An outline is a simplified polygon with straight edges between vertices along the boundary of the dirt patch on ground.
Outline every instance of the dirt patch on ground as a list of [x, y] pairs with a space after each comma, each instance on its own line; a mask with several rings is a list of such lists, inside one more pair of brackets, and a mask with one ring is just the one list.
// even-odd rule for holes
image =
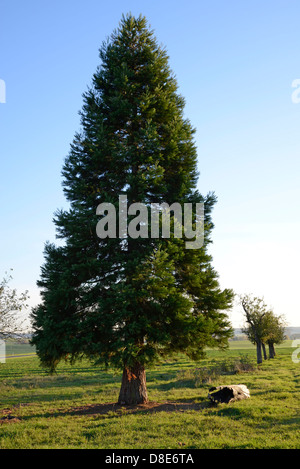
[[0, 425], [5, 424], [12, 423], [16, 423], [21, 421], [21, 419], [20, 418], [13, 415], [11, 414], [12, 410], [10, 409], [5, 409], [1, 411], [0, 418]]

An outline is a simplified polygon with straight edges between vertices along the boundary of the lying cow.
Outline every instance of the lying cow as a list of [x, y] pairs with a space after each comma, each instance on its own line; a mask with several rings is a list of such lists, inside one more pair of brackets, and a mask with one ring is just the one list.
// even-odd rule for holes
[[210, 388], [208, 396], [211, 401], [215, 403], [226, 403], [233, 402], [239, 400], [250, 398], [250, 393], [248, 389], [245, 385], [229, 385], [225, 386], [221, 386], [215, 387]]

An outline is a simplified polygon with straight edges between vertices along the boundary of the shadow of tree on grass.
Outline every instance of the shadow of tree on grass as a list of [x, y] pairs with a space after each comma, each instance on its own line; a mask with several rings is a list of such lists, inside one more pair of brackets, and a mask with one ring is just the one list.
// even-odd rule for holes
[[[24, 416], [16, 421], [25, 420], [29, 420], [33, 418], [44, 417], [55, 417], [53, 418], [68, 416], [99, 416], [101, 415], [111, 417], [119, 417], [130, 414], [141, 414], [163, 412], [183, 412], [191, 410], [199, 411], [210, 406], [210, 402], [197, 402], [186, 400], [179, 401], [151, 402], [146, 404], [130, 405], [120, 405], [115, 403], [92, 404], [65, 409], [57, 409], [52, 412], [47, 412], [40, 415], [36, 414]], [[2, 419], [7, 420], [15, 409], [6, 409], [5, 415], [0, 416], [0, 423]]]

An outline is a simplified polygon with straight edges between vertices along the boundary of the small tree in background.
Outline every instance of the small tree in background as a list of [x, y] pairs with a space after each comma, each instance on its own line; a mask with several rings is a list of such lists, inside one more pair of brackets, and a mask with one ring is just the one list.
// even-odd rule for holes
[[275, 351], [274, 344], [282, 343], [285, 338], [285, 328], [286, 324], [281, 316], [276, 317], [272, 310], [269, 309], [262, 298], [254, 297], [248, 295], [240, 296], [240, 302], [244, 310], [246, 321], [246, 325], [242, 330], [251, 342], [256, 345], [257, 357], [257, 363], [262, 363], [262, 351], [265, 359], [267, 359], [267, 355], [265, 345], [268, 344], [269, 348], [269, 358], [275, 358]]
[[3, 279], [0, 283], [0, 337], [5, 338], [16, 338], [25, 332], [24, 326], [24, 320], [19, 316], [22, 309], [27, 307], [28, 292], [26, 291], [20, 294], [17, 293], [16, 289], [11, 289], [8, 284], [12, 277], [6, 273]]
[[240, 297], [240, 302], [243, 308], [245, 315], [246, 322], [246, 326], [241, 330], [246, 334], [248, 338], [252, 343], [256, 345], [257, 362], [258, 364], [262, 363], [262, 347], [263, 341], [265, 334], [264, 328], [263, 319], [268, 310], [266, 305], [262, 299], [257, 297], [253, 297], [250, 295], [245, 295]]
[[287, 324], [283, 316], [276, 316], [272, 311], [268, 311], [264, 317], [265, 336], [263, 340], [268, 346], [269, 350], [269, 358], [274, 358], [276, 354], [275, 351], [275, 344], [280, 344], [286, 339], [285, 330]]
[[[124, 370], [118, 402], [126, 404], [144, 403], [148, 401], [145, 368], [160, 358], [180, 351], [195, 359], [202, 357], [206, 346], [225, 348], [233, 332], [226, 312], [232, 305], [233, 293], [230, 289], [221, 290], [207, 250], [212, 229], [211, 212], [216, 199], [212, 193], [204, 197], [197, 192], [197, 154], [190, 122], [183, 117], [184, 100], [177, 92], [177, 83], [169, 67], [167, 54], [157, 43], [152, 31], [148, 29], [146, 18], [129, 16], [123, 18], [118, 28], [100, 50], [102, 64], [93, 76], [92, 88], [84, 95], [84, 105], [81, 113], [82, 132], [76, 135], [63, 169], [65, 195], [70, 203], [70, 210], [57, 212], [54, 220], [59, 238], [65, 239], [65, 244], [59, 247], [48, 243], [45, 248], [45, 261], [38, 284], [41, 288], [42, 303], [33, 310], [34, 343], [43, 365], [54, 371], [59, 361], [67, 355], [72, 362], [83, 356], [90, 357], [92, 361]], [[168, 237], [98, 238], [96, 232], [97, 221], [96, 210], [101, 202], [111, 203], [120, 212], [119, 196], [126, 194], [129, 206], [138, 201], [147, 207], [165, 202], [169, 204], [205, 203], [204, 244], [200, 249], [185, 249], [185, 238]]]

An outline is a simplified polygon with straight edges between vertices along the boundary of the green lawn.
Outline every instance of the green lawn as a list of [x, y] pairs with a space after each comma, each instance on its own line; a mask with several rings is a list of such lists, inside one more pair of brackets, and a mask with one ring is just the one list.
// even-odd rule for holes
[[[148, 390], [151, 406], [127, 408], [115, 406], [120, 386], [121, 374], [91, 366], [86, 360], [72, 367], [67, 364], [60, 364], [57, 375], [49, 376], [40, 367], [37, 357], [7, 359], [6, 364], [0, 364], [0, 449], [61, 448], [147, 449], [236, 448], [300, 448], [300, 364], [293, 363], [291, 357], [293, 350], [288, 341], [278, 348], [275, 360], [267, 360], [258, 368], [255, 363], [255, 349], [248, 341], [232, 341], [228, 351], [224, 352], [208, 350], [206, 359], [195, 363], [181, 356], [163, 363], [147, 372]], [[229, 404], [221, 404], [215, 407], [210, 406], [207, 397], [209, 386], [225, 384], [247, 384], [251, 394], [250, 399]], [[242, 356], [254, 364], [254, 370], [232, 375], [229, 365]], [[198, 379], [204, 368], [211, 381], [205, 383]], [[224, 371], [215, 377], [211, 372], [216, 366]]]

